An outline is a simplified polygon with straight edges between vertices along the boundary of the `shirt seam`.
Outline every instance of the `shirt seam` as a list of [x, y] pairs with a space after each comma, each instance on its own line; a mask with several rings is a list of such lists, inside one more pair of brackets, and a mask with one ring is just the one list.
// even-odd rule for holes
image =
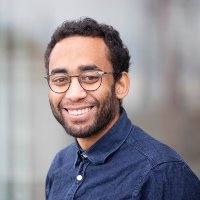
[[142, 176], [139, 182], [135, 187], [135, 189], [133, 189], [132, 198], [134, 197], [134, 193], [135, 194], [139, 191], [139, 187], [140, 189], [143, 182], [144, 184], [145, 178], [146, 180], [149, 175], [150, 173], [151, 172], [156, 168], [162, 165], [170, 163], [170, 164], [174, 163], [178, 163], [184, 166], [187, 166], [183, 161], [179, 160], [169, 160], [171, 161], [167, 161], [159, 163], [153, 166], [154, 165], [151, 165], [152, 167], [144, 172], [142, 175]]

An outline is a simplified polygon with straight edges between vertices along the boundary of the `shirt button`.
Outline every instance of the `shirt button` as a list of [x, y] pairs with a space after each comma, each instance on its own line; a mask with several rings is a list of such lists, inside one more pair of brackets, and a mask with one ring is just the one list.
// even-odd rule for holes
[[82, 154], [83, 157], [86, 158], [87, 158], [87, 155], [86, 154]]
[[83, 179], [82, 175], [79, 175], [75, 178], [79, 181], [81, 181]]

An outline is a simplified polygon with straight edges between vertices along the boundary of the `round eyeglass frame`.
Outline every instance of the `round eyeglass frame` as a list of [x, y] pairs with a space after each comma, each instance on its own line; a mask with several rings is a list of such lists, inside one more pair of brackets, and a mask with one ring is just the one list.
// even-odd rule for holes
[[100, 74], [100, 81], [99, 86], [95, 89], [86, 89], [82, 86], [82, 82], [81, 82], [79, 77], [84, 73], [86, 72], [84, 72], [78, 75], [70, 75], [72, 76], [65, 74], [63, 75], [67, 76], [66, 75], [68, 76], [70, 80], [67, 88], [63, 91], [59, 92], [54, 90], [51, 85], [50, 82], [50, 77], [54, 75], [55, 74], [51, 74], [44, 77], [47, 81], [50, 89], [54, 92], [60, 94], [67, 92], [67, 91], [70, 87], [72, 80], [71, 82], [71, 78], [75, 77], [78, 78], [79, 83], [82, 88], [86, 91], [95, 91], [99, 89], [102, 83], [102, 79], [103, 75], [108, 74], [121, 74], [118, 72], [110, 72], [98, 71], [94, 71]]

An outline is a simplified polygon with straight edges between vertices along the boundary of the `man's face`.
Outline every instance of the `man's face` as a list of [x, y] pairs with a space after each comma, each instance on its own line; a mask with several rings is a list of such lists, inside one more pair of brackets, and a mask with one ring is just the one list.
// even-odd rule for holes
[[[82, 88], [77, 78], [78, 77], [72, 77], [70, 87], [65, 93], [59, 94], [49, 90], [49, 99], [52, 111], [55, 117], [58, 121], [63, 126], [67, 133], [77, 138], [83, 138], [92, 136], [96, 134], [99, 134], [103, 131], [107, 131], [115, 122], [119, 116], [119, 102], [115, 95], [115, 88], [114, 79], [112, 74], [103, 75], [101, 86], [95, 91], [87, 91]], [[56, 44], [51, 53], [49, 60], [49, 74], [60, 72], [64, 72], [71, 76], [78, 75], [84, 71], [91, 70], [100, 70], [106, 72], [113, 72], [112, 66], [108, 58], [108, 50], [103, 40], [99, 38], [73, 36], [62, 40]]]

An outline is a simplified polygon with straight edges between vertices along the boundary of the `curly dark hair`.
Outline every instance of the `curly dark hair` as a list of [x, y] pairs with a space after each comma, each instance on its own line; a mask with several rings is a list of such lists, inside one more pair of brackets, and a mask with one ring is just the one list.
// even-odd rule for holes
[[[98, 37], [103, 39], [109, 50], [109, 58], [114, 70], [114, 72], [121, 74], [122, 70], [128, 72], [130, 63], [130, 57], [128, 49], [126, 48], [121, 39], [120, 36], [119, 32], [116, 30], [111, 26], [105, 24], [101, 24], [94, 20], [95, 19], [87, 18], [82, 18], [78, 20], [68, 21], [64, 21], [61, 26], [58, 27], [53, 34], [45, 52], [45, 63], [46, 73], [49, 74], [49, 57], [51, 53], [52, 50], [56, 44], [57, 43], [63, 39], [68, 37], [78, 35], [78, 36], [91, 37]], [[115, 76], [115, 79], [119, 79], [120, 75], [119, 76]]]

